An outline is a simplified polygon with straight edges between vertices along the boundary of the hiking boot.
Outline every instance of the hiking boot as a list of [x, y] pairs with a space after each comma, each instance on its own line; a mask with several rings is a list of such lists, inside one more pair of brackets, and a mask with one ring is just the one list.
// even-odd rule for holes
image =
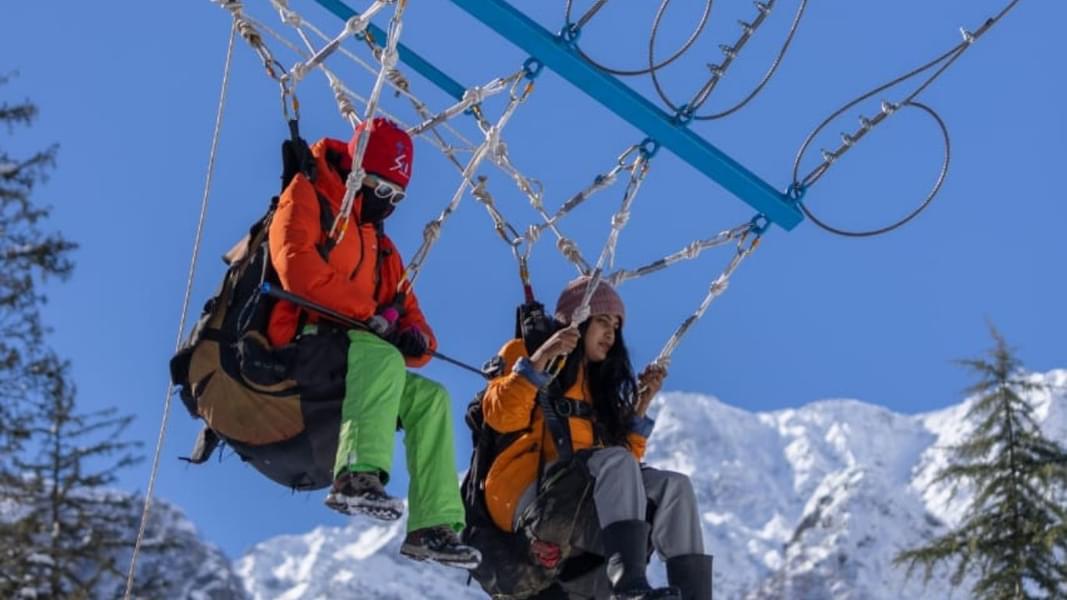
[[346, 471], [336, 478], [325, 500], [327, 506], [344, 514], [353, 515], [363, 514], [384, 521], [395, 521], [402, 516], [404, 508], [402, 500], [391, 497], [386, 493], [378, 474], [373, 472], [350, 472]]
[[400, 549], [402, 555], [417, 561], [430, 560], [447, 566], [471, 570], [475, 568], [481, 563], [481, 555], [479, 551], [472, 547], [462, 544], [457, 534], [448, 525], [440, 525], [419, 529], [408, 533]]

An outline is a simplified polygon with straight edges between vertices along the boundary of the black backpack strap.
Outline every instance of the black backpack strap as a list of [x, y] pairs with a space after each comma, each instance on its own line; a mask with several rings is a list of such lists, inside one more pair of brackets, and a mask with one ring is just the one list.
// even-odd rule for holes
[[[556, 379], [537, 391], [536, 404], [541, 408], [545, 425], [543, 433], [547, 432], [551, 436], [556, 448], [559, 462], [568, 461], [573, 458], [574, 452], [570, 430], [568, 416], [562, 414], [557, 410], [555, 399], [563, 397]], [[537, 489], [540, 493], [543, 476], [544, 466], [544, 434], [542, 440], [542, 446], [539, 456], [537, 475]]]
[[289, 120], [290, 138], [282, 142], [282, 157], [283, 171], [281, 176], [282, 190], [286, 188], [297, 173], [302, 173], [313, 183], [317, 177], [317, 169], [315, 160], [306, 141], [300, 136], [298, 120]]
[[194, 464], [202, 464], [208, 460], [221, 441], [217, 434], [205, 425], [198, 435], [195, 442], [193, 450], [189, 457], [178, 457], [182, 460]]

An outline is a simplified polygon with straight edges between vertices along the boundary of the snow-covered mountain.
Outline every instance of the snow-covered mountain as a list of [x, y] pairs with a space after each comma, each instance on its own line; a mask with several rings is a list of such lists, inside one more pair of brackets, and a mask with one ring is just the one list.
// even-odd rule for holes
[[[138, 582], [152, 577], [166, 583], [166, 598], [174, 600], [247, 600], [248, 596], [241, 578], [236, 574], [230, 561], [219, 548], [204, 541], [197, 530], [180, 509], [166, 502], [156, 499], [153, 504], [145, 534], [144, 547], [149, 549], [154, 545], [162, 546], [159, 552], [143, 551], [138, 557]], [[120, 559], [118, 564], [127, 565], [130, 558], [128, 552]], [[138, 503], [137, 510], [139, 518], [141, 508]]]
[[[726, 405], [712, 397], [686, 393], [663, 393], [656, 401], [657, 424], [646, 459], [653, 465], [686, 473], [692, 478], [703, 513], [706, 546], [715, 556], [715, 597], [731, 599], [832, 599], [967, 598], [966, 589], [953, 592], [941, 576], [924, 586], [919, 575], [910, 580], [890, 563], [894, 554], [957, 522], [969, 496], [965, 489], [950, 500], [949, 490], [928, 484], [945, 461], [945, 448], [958, 441], [971, 425], [965, 418], [970, 400], [934, 413], [908, 416], [854, 400], [825, 400], [796, 409], [756, 414]], [[305, 535], [278, 537], [258, 545], [237, 562], [237, 570], [253, 598], [277, 600], [329, 598], [453, 600], [484, 597], [476, 583], [467, 588], [465, 572], [408, 561], [398, 555], [403, 525], [382, 526], [355, 518], [344, 528], [319, 528]], [[1032, 375], [1055, 389], [1029, 398], [1046, 436], [1067, 441], [1067, 369]], [[650, 574], [656, 581], [664, 581], [662, 564], [655, 560]]]
[[[134, 598], [164, 598], [176, 600], [244, 600], [248, 598], [242, 581], [235, 573], [229, 560], [220, 549], [203, 541], [196, 529], [181, 510], [163, 500], [156, 499], [153, 503], [137, 563], [136, 582], [140, 585], [152, 584], [152, 591], [145, 594], [134, 594]], [[110, 502], [97, 510], [107, 510], [111, 521], [129, 523], [129, 540], [136, 536], [142, 512], [143, 500], [120, 491], [104, 490], [90, 493], [108, 497]], [[130, 564], [131, 550], [125, 549], [114, 553], [114, 564], [118, 565], [122, 572], [111, 575], [105, 574], [95, 586], [96, 598], [102, 600], [122, 597], [126, 586], [125, 567]], [[30, 508], [10, 503], [0, 505], [0, 521], [15, 521]], [[51, 598], [50, 594], [27, 587], [19, 591], [18, 598], [31, 599]], [[47, 561], [49, 557], [41, 555], [39, 561]]]

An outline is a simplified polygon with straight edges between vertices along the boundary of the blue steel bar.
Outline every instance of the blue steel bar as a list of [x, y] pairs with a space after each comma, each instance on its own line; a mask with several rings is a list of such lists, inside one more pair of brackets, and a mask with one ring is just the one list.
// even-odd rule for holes
[[[401, 43], [398, 47], [399, 59], [453, 97], [458, 100], [462, 100], [466, 88]], [[346, 21], [358, 13], [339, 0], [314, 0], [319, 4], [343, 20]], [[373, 24], [369, 24], [368, 29], [376, 39], [384, 42], [388, 34]]]
[[786, 195], [778, 192], [770, 185], [684, 126], [677, 123], [666, 113], [627, 86], [587, 62], [564, 42], [503, 0], [451, 0], [457, 5], [569, 81], [584, 92], [737, 196], [784, 229], [790, 230], [803, 220], [802, 214]]

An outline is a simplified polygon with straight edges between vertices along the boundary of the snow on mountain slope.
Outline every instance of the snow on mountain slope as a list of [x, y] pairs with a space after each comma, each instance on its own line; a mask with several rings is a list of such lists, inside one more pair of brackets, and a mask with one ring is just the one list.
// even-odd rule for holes
[[[833, 599], [966, 598], [967, 589], [952, 591], [944, 577], [937, 577], [924, 587], [919, 576], [910, 580], [890, 562], [898, 551], [915, 545], [957, 521], [970, 493], [963, 489], [949, 502], [947, 490], [927, 485], [938, 468], [945, 464], [945, 448], [958, 441], [969, 426], [966, 417], [971, 400], [929, 414], [903, 415], [853, 399], [821, 400], [800, 408], [763, 413], [746, 412], [705, 395], [671, 392], [659, 395], [652, 410], [658, 419], [646, 459], [651, 464], [690, 475], [702, 509], [706, 547], [715, 557], [715, 588], [717, 599]], [[467, 588], [466, 573], [438, 566], [414, 563], [399, 556], [403, 523], [385, 526], [355, 518], [344, 528], [319, 528], [307, 534], [274, 538], [256, 546], [236, 564], [250, 594], [257, 599], [353, 598], [447, 600], [484, 597], [476, 583]], [[1031, 376], [1054, 387], [1052, 392], [1033, 395], [1034, 414], [1047, 437], [1067, 441], [1067, 369]], [[663, 565], [654, 559], [650, 574], [654, 581], [664, 581]]]

